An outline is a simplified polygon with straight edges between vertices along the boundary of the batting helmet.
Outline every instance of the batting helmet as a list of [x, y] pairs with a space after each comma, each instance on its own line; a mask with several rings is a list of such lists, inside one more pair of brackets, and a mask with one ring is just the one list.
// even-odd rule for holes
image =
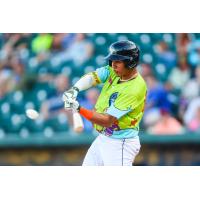
[[138, 48], [135, 44], [134, 42], [127, 40], [123, 41], [119, 41], [112, 44], [111, 45], [109, 49], [109, 55], [104, 59], [107, 59], [109, 62], [110, 67], [112, 65], [112, 61], [124, 61], [126, 67], [128, 68], [132, 68], [136, 67], [139, 61], [139, 54], [140, 52]]

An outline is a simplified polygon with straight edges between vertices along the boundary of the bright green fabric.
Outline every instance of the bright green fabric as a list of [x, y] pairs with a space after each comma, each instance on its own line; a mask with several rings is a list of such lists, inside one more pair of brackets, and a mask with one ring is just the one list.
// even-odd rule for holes
[[45, 35], [40, 35], [35, 38], [32, 43], [32, 48], [33, 52], [38, 53], [45, 51], [49, 49], [50, 49], [51, 45], [52, 45], [53, 37], [51, 34], [43, 34]]
[[[112, 68], [106, 65], [105, 70], [109, 70], [108, 76], [104, 83], [101, 93], [95, 106], [96, 111], [99, 113], [107, 113], [114, 116], [119, 119], [116, 123], [117, 126], [113, 126], [113, 132], [123, 130], [130, 129], [134, 129], [139, 130], [139, 123], [141, 120], [144, 112], [144, 108], [147, 89], [146, 84], [140, 74], [135, 78], [127, 82], [119, 83], [118, 82], [120, 78], [116, 75]], [[106, 128], [95, 124], [94, 126], [96, 130], [101, 132], [106, 130]], [[101, 81], [102, 79], [100, 76], [99, 78]]]

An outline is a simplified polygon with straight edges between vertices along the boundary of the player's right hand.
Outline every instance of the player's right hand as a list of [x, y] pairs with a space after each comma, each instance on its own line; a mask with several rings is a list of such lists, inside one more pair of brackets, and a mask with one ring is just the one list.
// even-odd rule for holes
[[72, 87], [72, 88], [64, 92], [62, 98], [63, 101], [66, 102], [70, 99], [76, 100], [76, 99], [78, 95], [79, 89], [76, 87]]
[[71, 98], [68, 99], [68, 100], [64, 102], [64, 106], [66, 110], [69, 110], [78, 111], [80, 107], [79, 102]]

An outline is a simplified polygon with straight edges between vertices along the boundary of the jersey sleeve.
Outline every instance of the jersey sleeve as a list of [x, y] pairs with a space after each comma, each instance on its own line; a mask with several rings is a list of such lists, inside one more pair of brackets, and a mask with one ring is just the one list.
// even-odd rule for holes
[[125, 94], [121, 93], [123, 94], [119, 94], [115, 101], [111, 103], [111, 104], [107, 111], [107, 114], [111, 115], [119, 119], [125, 115], [133, 110], [136, 106], [138, 102], [136, 96], [134, 96], [129, 94]]
[[105, 82], [109, 76], [110, 74], [109, 66], [105, 66], [105, 67], [98, 68], [96, 69], [96, 73], [101, 82], [101, 83], [105, 83]]

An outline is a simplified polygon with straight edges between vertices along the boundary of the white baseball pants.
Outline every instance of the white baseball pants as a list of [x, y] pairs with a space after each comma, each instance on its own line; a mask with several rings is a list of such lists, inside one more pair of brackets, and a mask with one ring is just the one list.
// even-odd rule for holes
[[140, 149], [140, 141], [138, 136], [134, 138], [128, 139], [114, 139], [104, 135], [100, 134], [94, 141], [90, 147], [86, 155], [82, 165], [85, 166], [132, 166], [134, 160]]

